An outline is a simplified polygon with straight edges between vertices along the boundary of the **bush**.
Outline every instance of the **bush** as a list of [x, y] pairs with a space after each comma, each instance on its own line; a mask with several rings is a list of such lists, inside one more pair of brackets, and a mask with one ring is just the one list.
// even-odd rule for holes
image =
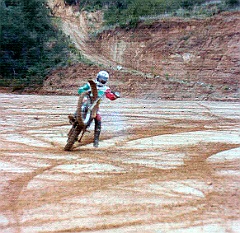
[[132, 27], [136, 26], [140, 18], [149, 17], [155, 17], [163, 14], [166, 15], [166, 13], [170, 14], [181, 15], [187, 17], [197, 14], [198, 15], [203, 14], [207, 16], [210, 16], [222, 11], [223, 10], [227, 10], [228, 8], [238, 6], [240, 0], [222, 0], [222, 3], [216, 2], [210, 4], [216, 6], [208, 10], [209, 6], [203, 4], [208, 2], [205, 0], [148, 0], [126, 0], [122, 1], [116, 0], [84, 0], [80, 2], [80, 9], [89, 9], [93, 10], [97, 7], [100, 8], [105, 9], [104, 17], [105, 25], [112, 25], [116, 24], [122, 27]]
[[194, 9], [192, 8], [196, 5], [199, 5], [207, 1], [203, 0], [194, 0], [196, 1], [188, 0], [183, 0], [180, 2], [180, 6], [183, 8], [188, 9]]
[[70, 56], [75, 57], [72, 59], [78, 59], [78, 55], [75, 55], [74, 47], [69, 48], [69, 39], [64, 36], [53, 23], [48, 15], [48, 13], [45, 0], [25, 0], [9, 1], [0, 0], [0, 10], [1, 14], [0, 23], [1, 30], [0, 37], [0, 44], [1, 48], [0, 55], [0, 73], [1, 81], [0, 85], [7, 86], [12, 83], [17, 86], [28, 85], [32, 86], [41, 84], [49, 71], [55, 67], [66, 64]]
[[79, 1], [79, 0], [64, 0], [64, 3], [70, 5], [76, 4], [75, 5], [80, 2]]
[[[163, 14], [176, 12], [178, 9], [191, 10], [197, 5], [199, 5], [205, 2], [205, 0], [194, 0], [196, 1], [188, 0], [147, 0], [149, 1], [141, 0], [134, 0], [130, 1], [127, 1], [123, 8], [118, 8], [116, 4], [105, 11], [104, 18], [107, 25], [118, 23], [121, 25], [127, 25], [131, 24], [132, 26], [136, 25], [136, 21], [141, 17], [151, 16], [155, 16]], [[134, 22], [134, 24], [131, 23]]]
[[225, 2], [227, 6], [232, 7], [234, 7], [240, 5], [240, 1], [238, 0], [226, 0]]

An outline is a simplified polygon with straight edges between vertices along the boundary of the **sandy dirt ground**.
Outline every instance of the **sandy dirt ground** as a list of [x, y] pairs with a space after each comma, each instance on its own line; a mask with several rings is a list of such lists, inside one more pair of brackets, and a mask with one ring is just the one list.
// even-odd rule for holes
[[131, 233], [135, 232], [152, 233], [181, 233], [199, 232], [236, 233], [240, 231], [240, 103], [214, 102], [189, 102], [140, 100], [123, 98], [112, 102], [106, 100], [102, 104], [103, 127], [99, 149], [92, 146], [92, 127], [86, 135], [81, 145], [77, 144], [72, 152], [63, 151], [70, 125], [67, 120], [67, 114], [74, 112], [77, 101], [77, 96], [45, 96], [0, 94], [0, 173], [1, 177], [0, 190], [0, 233], [66, 232]]

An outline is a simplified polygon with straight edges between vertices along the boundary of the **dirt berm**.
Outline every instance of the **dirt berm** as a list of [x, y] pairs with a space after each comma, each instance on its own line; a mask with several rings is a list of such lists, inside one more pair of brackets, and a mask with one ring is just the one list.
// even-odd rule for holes
[[116, 28], [112, 30], [105, 30], [95, 38], [88, 35], [101, 27], [102, 19], [102, 12], [90, 13], [80, 13], [73, 8], [64, 5], [58, 1], [52, 1], [53, 14], [62, 19], [62, 27], [64, 31], [87, 58], [95, 64], [90, 66], [81, 63], [55, 70], [47, 77], [41, 92], [47, 93], [76, 94], [77, 88], [90, 78], [95, 78], [96, 73], [102, 69], [108, 70], [111, 76], [110, 81], [111, 86], [119, 91], [126, 97], [135, 97], [140, 96], [146, 98], [181, 100], [207, 100], [240, 101], [239, 87], [240, 79], [240, 12], [223, 13], [209, 18], [199, 19], [166, 18], [153, 21], [140, 23], [137, 28], [129, 29]]

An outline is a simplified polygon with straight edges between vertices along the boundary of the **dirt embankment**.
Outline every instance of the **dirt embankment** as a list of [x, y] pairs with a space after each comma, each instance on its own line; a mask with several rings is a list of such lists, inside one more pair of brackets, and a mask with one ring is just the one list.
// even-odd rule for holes
[[[72, 8], [61, 5], [57, 5], [55, 0], [54, 14], [61, 18], [63, 23], [63, 30], [71, 37], [77, 48], [81, 50], [86, 57], [97, 64], [92, 66], [78, 64], [55, 71], [47, 77], [44, 85], [43, 92], [76, 94], [76, 88], [90, 78], [94, 78], [97, 72], [104, 67], [111, 73], [111, 85], [125, 96], [131, 97], [142, 96], [146, 98], [155, 98], [179, 100], [227, 100], [240, 101], [239, 87], [240, 79], [240, 70], [239, 66], [240, 56], [240, 12], [225, 13], [206, 19], [181, 19], [177, 18], [157, 20], [148, 24], [144, 23], [139, 24], [137, 28], [128, 30], [118, 28], [105, 31], [96, 38], [90, 40], [88, 33], [98, 29], [101, 24], [102, 16], [99, 12], [95, 14], [79, 13]], [[121, 66], [122, 70], [117, 70], [117, 66]]]

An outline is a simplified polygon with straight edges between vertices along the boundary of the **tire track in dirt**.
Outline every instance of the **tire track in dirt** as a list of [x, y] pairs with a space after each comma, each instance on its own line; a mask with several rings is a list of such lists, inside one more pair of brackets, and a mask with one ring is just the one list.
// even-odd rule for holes
[[12, 216], [13, 218], [13, 222], [11, 222], [11, 226], [14, 227], [20, 227], [20, 223], [21, 221], [19, 219], [21, 215], [21, 199], [21, 195], [22, 191], [26, 188], [29, 182], [34, 179], [34, 177], [48, 170], [52, 169], [52, 168], [57, 165], [53, 165], [51, 166], [43, 169], [43, 168], [38, 169], [31, 173], [27, 173], [26, 175], [19, 177], [10, 181], [8, 187], [6, 187], [2, 192], [7, 194], [5, 195], [1, 195], [4, 200], [4, 205], [1, 205], [1, 210], [4, 211], [8, 212], [8, 217]]
[[[239, 196], [237, 189], [239, 182], [236, 176], [224, 177], [215, 172], [224, 169], [239, 171], [236, 163], [230, 160], [226, 163], [217, 162], [213, 164], [208, 162], [208, 158], [223, 151], [227, 152], [239, 147], [239, 142], [236, 137], [237, 133], [233, 130], [239, 123], [230, 110], [235, 108], [234, 104], [225, 108], [226, 104], [219, 103], [218, 109], [227, 109], [231, 112], [218, 115], [216, 107], [209, 106], [209, 110], [217, 113], [218, 119], [196, 103], [192, 104], [172, 102], [155, 103], [148, 112], [140, 112], [146, 104], [145, 102], [135, 105], [124, 104], [125, 100], [120, 101], [114, 105], [127, 106], [119, 112], [121, 127], [114, 130], [114, 122], [108, 115], [109, 109], [105, 113], [106, 119], [99, 148], [95, 149], [89, 144], [92, 139], [92, 134], [87, 135], [85, 143], [71, 152], [63, 152], [68, 127], [64, 125], [66, 112], [61, 109], [63, 115], [50, 122], [36, 120], [32, 117], [29, 127], [21, 124], [21, 117], [16, 118], [15, 123], [9, 126], [24, 138], [32, 138], [49, 143], [43, 148], [21, 142], [11, 150], [1, 149], [1, 164], [7, 163], [13, 166], [1, 171], [1, 177], [7, 177], [4, 181], [4, 190], [0, 189], [6, 202], [1, 202], [1, 215], [8, 217], [8, 225], [0, 225], [0, 229], [14, 229], [19, 232], [47, 232], [51, 228], [53, 232], [80, 232], [109, 230], [116, 233], [121, 228], [125, 233], [130, 228], [137, 229], [141, 233], [149, 226], [150, 232], [154, 229], [180, 229], [211, 224], [220, 224], [223, 220], [227, 222], [238, 219], [239, 213], [237, 209]], [[51, 107], [60, 102], [66, 106], [68, 102], [60, 101], [66, 97], [51, 97], [52, 102], [42, 101], [42, 114], [48, 115], [49, 105], [53, 115], [58, 112]], [[20, 104], [19, 116], [25, 117], [25, 111]], [[15, 142], [9, 137], [3, 142], [10, 145]], [[222, 138], [223, 133], [232, 134], [232, 138]], [[51, 139], [47, 134], [52, 132], [56, 137]], [[14, 171], [14, 167], [27, 170]], [[5, 136], [12, 131], [4, 131]], [[32, 99], [26, 99], [24, 105]], [[50, 143], [56, 139], [55, 145]], [[0, 123], [5, 124], [1, 117]], [[11, 115], [11, 108], [7, 113]], [[143, 126], [144, 121], [148, 126]], [[38, 124], [34, 126], [31, 122]]]

